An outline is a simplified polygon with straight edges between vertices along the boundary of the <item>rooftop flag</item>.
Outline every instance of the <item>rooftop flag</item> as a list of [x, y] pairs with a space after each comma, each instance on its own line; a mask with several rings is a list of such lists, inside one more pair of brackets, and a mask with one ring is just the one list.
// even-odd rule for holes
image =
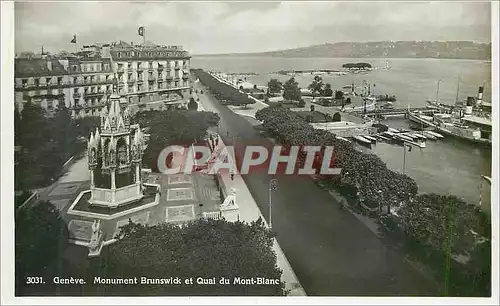
[[143, 36], [144, 37], [145, 28], [142, 26], [138, 28], [138, 34], [139, 36]]
[[77, 39], [76, 35], [73, 35], [73, 39], [69, 42], [71, 43], [75, 43], [76, 44], [77, 43]]

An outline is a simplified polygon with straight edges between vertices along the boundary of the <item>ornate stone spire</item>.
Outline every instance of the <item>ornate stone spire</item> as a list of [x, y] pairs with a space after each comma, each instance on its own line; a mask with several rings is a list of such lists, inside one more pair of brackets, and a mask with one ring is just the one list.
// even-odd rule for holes
[[92, 131], [91, 134], [88, 145], [89, 149], [93, 147], [94, 147], [95, 140], [94, 138], [94, 134]]
[[99, 130], [96, 126], [95, 139], [95, 145], [97, 146], [100, 142], [100, 135]]

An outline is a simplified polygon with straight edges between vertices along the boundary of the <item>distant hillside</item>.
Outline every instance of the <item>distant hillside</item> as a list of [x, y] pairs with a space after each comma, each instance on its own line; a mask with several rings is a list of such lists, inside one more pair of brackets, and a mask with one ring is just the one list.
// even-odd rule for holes
[[477, 43], [470, 41], [398, 41], [394, 42], [388, 41], [383, 41], [379, 42], [344, 42], [329, 44], [317, 45], [293, 49], [275, 51], [258, 53], [239, 53], [227, 54], [205, 55], [203, 56], [255, 56], [278, 57], [323, 57], [346, 58], [437, 58], [464, 59], [478, 59], [487, 60], [491, 59], [491, 44]]

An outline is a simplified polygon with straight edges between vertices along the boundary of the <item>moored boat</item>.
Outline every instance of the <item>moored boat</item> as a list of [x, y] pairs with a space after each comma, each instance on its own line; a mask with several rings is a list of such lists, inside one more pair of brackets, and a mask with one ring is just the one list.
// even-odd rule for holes
[[376, 142], [377, 140], [377, 139], [371, 136], [367, 135], [363, 135], [363, 137], [371, 141], [372, 142]]
[[444, 138], [444, 136], [440, 134], [433, 131], [425, 131], [426, 133], [439, 139]]
[[367, 145], [371, 145], [371, 141], [367, 139], [362, 136], [357, 135], [352, 137], [359, 142], [359, 143]]

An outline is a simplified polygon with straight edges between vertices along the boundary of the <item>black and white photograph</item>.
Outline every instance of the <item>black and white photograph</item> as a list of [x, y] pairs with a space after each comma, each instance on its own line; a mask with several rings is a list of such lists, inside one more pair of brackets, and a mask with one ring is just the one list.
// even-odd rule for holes
[[498, 46], [499, 2], [487, 1], [270, 1], [2, 1], [2, 124], [1, 128], [2, 262], [2, 304], [111, 304], [150, 303], [170, 304], [179, 297], [199, 297], [174, 303], [207, 303], [221, 296], [225, 303], [434, 304], [498, 304], [498, 175], [499, 109]]

